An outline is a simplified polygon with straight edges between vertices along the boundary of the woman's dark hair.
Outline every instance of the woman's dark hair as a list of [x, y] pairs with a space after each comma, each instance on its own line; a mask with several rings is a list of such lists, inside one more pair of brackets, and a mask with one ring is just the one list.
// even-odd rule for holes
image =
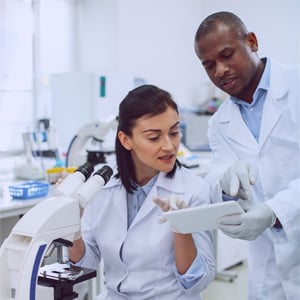
[[[117, 132], [122, 131], [129, 136], [132, 136], [132, 128], [136, 125], [136, 120], [146, 115], [150, 117], [160, 114], [166, 111], [168, 107], [173, 108], [178, 114], [178, 108], [176, 103], [168, 92], [153, 85], [143, 85], [130, 91], [122, 101], [119, 106], [118, 125]], [[123, 147], [116, 135], [115, 147], [118, 172], [115, 177], [120, 178], [127, 191], [131, 193], [136, 189], [134, 184], [136, 181], [136, 175], [130, 151]], [[177, 159], [174, 167], [171, 171], [167, 173], [167, 177], [172, 178], [176, 170], [177, 164], [180, 168], [180, 164]]]

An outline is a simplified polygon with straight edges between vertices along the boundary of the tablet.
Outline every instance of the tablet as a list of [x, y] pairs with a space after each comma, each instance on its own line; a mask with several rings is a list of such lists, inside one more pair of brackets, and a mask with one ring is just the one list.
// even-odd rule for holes
[[165, 212], [163, 214], [170, 223], [178, 232], [183, 233], [190, 233], [208, 230], [217, 229], [217, 220], [221, 217], [227, 215], [240, 214], [244, 212], [242, 208], [237, 201], [229, 201], [211, 204], [171, 211]]

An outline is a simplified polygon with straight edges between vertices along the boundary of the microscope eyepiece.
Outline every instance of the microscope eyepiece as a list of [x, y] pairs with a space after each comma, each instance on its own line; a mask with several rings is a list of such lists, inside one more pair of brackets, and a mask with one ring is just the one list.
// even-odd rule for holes
[[104, 166], [100, 169], [95, 172], [94, 175], [98, 175], [102, 177], [103, 178], [105, 183], [103, 184], [106, 184], [110, 179], [113, 173], [113, 170], [107, 165]]
[[94, 170], [94, 167], [92, 163], [88, 162], [85, 163], [77, 168], [76, 172], [79, 172], [83, 174], [85, 178], [86, 181], [89, 177], [90, 177]]

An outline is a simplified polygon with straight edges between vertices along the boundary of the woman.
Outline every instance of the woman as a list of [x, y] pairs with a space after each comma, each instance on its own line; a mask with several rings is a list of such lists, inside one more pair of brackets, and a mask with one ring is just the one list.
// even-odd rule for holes
[[107, 290], [96, 299], [158, 299], [162, 300], [179, 299], [201, 299], [200, 293], [213, 280], [215, 267], [212, 236], [212, 232], [203, 232], [195, 234], [182, 234], [174, 232], [168, 223], [160, 224], [161, 209], [166, 210], [170, 209], [170, 201], [174, 201], [178, 208], [210, 203], [210, 192], [209, 187], [202, 178], [196, 176], [181, 166], [176, 157], [180, 142], [180, 119], [177, 106], [168, 92], [151, 85], [144, 85], [129, 92], [119, 107], [119, 122], [116, 139], [117, 174], [105, 185], [97, 197], [86, 207], [82, 220], [82, 238], [78, 239], [70, 250], [70, 260], [86, 267], [94, 269], [102, 258], [104, 263]]

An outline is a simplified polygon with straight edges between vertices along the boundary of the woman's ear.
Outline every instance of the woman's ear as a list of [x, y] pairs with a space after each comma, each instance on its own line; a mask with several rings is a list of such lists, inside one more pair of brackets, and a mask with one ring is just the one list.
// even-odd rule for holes
[[118, 134], [118, 138], [123, 147], [128, 150], [131, 150], [131, 143], [130, 139], [123, 131], [119, 131]]

